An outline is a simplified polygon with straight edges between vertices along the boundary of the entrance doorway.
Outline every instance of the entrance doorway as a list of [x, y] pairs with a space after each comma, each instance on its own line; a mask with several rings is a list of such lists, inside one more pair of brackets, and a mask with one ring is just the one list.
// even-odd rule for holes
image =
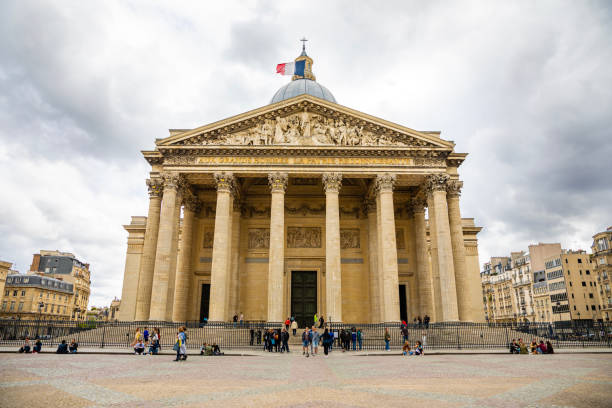
[[210, 284], [201, 284], [201, 294], [200, 317], [200, 323], [204, 322], [204, 319], [208, 320], [209, 311], [210, 293]]
[[402, 321], [406, 321], [406, 323], [408, 318], [407, 313], [407, 304], [406, 289], [406, 285], [399, 285], [399, 296], [400, 316], [400, 320]]
[[317, 311], [317, 271], [292, 271], [291, 280], [291, 313], [295, 318], [300, 328], [313, 326], [314, 322], [314, 315]]

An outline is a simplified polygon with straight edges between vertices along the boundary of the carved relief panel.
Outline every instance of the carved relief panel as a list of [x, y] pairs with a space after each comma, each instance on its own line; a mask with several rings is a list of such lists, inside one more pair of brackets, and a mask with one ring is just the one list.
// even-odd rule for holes
[[322, 239], [321, 238], [322, 233], [320, 227], [287, 227], [287, 248], [321, 248]]
[[341, 249], [355, 249], [360, 248], [360, 229], [350, 229], [340, 228], [340, 239]]
[[212, 229], [207, 228], [206, 230], [205, 228], [203, 235], [202, 248], [208, 249], [212, 249], [213, 248], [214, 236], [214, 230]]
[[268, 249], [270, 244], [270, 228], [254, 228], [248, 230], [248, 249]]
[[292, 145], [337, 146], [393, 146], [424, 145], [428, 143], [411, 137], [403, 136], [404, 140], [384, 131], [375, 132], [367, 128], [362, 124], [356, 124], [348, 118], [333, 118], [309, 112], [300, 112], [284, 117], [278, 116], [272, 119], [265, 119], [253, 127], [235, 133], [218, 135], [214, 137], [206, 137], [200, 140], [201, 144], [242, 145]]

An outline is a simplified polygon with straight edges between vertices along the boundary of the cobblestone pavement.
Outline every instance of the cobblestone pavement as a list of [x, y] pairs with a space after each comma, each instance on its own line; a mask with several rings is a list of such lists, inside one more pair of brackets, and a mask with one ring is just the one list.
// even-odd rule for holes
[[100, 355], [0, 354], [0, 407], [210, 407], [214, 406], [233, 407], [261, 406], [274, 407], [374, 407], [550, 407], [612, 407], [612, 354], [561, 354], [545, 356], [517, 355], [432, 355], [420, 357], [403, 357], [398, 355], [370, 356], [351, 355], [334, 352], [328, 357], [303, 358], [301, 353], [248, 356], [203, 357], [192, 355], [184, 362], [173, 362], [171, 356]]

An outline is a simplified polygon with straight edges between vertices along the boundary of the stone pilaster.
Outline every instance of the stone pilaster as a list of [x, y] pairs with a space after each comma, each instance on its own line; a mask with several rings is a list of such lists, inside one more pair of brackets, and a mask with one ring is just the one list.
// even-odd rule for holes
[[137, 288], [136, 298], [135, 313], [133, 319], [136, 321], [143, 321], [148, 320], [149, 316], [151, 299], [151, 293], [153, 281], [160, 217], [161, 203], [163, 192], [163, 180], [159, 178], [153, 178], [146, 181], [149, 192], [150, 200], [143, 247], [143, 253], [141, 258], [140, 269]]
[[326, 278], [326, 312], [328, 321], [333, 322], [342, 322], [341, 260], [340, 245], [339, 195], [339, 193], [342, 183], [342, 175], [339, 173], [324, 173], [322, 179], [326, 197], [326, 226], [325, 230]]
[[181, 245], [175, 281], [174, 296], [174, 302], [172, 314], [172, 321], [179, 322], [188, 320], [188, 297], [192, 275], [192, 255], [193, 229], [194, 217], [199, 211], [201, 204], [196, 196], [190, 196], [185, 201], [181, 239]]
[[[439, 286], [439, 299], [435, 299], [437, 317], [444, 321], [456, 321], [459, 319], [457, 301], [457, 291], [455, 281], [453, 254], [446, 196], [446, 188], [449, 178], [448, 174], [434, 174], [427, 177], [427, 183], [430, 217], [430, 224], [433, 219], [433, 230], [430, 226], [430, 235], [435, 235], [435, 239], [437, 250], [435, 255], [437, 263], [438, 280], [433, 282]], [[438, 304], [441, 308], [441, 314], [438, 310]]]
[[209, 321], [225, 321], [228, 317], [227, 305], [230, 256], [229, 250], [231, 229], [231, 215], [233, 204], [234, 176], [230, 173], [214, 173], [217, 191], [217, 197], [212, 257]]
[[393, 192], [396, 177], [392, 174], [379, 174], [376, 179], [375, 184], [377, 195], [377, 207], [379, 215], [379, 224], [380, 238], [378, 248], [381, 261], [383, 281], [382, 283], [383, 293], [383, 318], [385, 322], [396, 322], [400, 321], [398, 271], [397, 256], [396, 229], [394, 215]]
[[172, 259], [172, 241], [174, 236], [177, 190], [180, 179], [178, 173], [164, 173], [162, 176], [164, 182], [162, 203], [155, 259], [155, 263], [150, 307], [149, 320], [158, 321], [162, 321], [166, 319], [166, 313], [168, 293], [168, 283]]
[[368, 219], [368, 249], [369, 271], [370, 309], [370, 322], [382, 322], [380, 300], [379, 276], [377, 246], [378, 240], [376, 204], [376, 200], [370, 199], [366, 201], [364, 209]]
[[268, 177], [271, 190], [270, 242], [269, 255], [268, 292], [268, 299], [267, 322], [284, 322], [283, 311], [283, 283], [284, 261], [285, 232], [284, 221], [284, 200], [288, 179], [287, 173], [270, 173]]
[[416, 275], [418, 284], [419, 300], [419, 313], [422, 318], [424, 315], [435, 316], [434, 309], [433, 296], [432, 277], [430, 271], [429, 255], [427, 248], [427, 241], [425, 217], [425, 211], [426, 201], [423, 196], [417, 196], [412, 200], [413, 212], [413, 221], [415, 229], [416, 259]]

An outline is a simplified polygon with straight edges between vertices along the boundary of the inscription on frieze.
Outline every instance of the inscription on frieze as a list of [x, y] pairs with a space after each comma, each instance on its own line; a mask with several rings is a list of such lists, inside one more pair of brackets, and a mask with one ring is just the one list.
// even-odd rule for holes
[[322, 239], [321, 238], [322, 233], [320, 227], [287, 227], [287, 248], [321, 248]]
[[341, 249], [353, 249], [360, 248], [360, 229], [350, 229], [340, 228], [340, 239]]
[[248, 249], [268, 249], [270, 242], [270, 229], [266, 228], [254, 228], [248, 230]]

